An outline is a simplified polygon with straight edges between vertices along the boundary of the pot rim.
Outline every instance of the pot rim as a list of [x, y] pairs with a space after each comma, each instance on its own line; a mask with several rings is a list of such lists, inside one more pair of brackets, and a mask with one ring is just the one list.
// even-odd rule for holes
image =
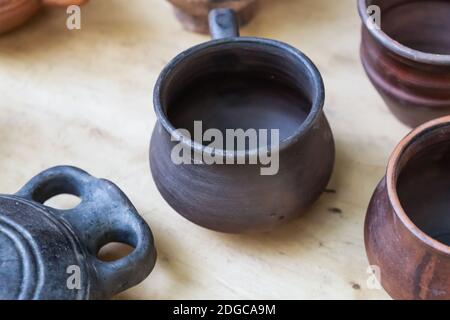
[[316, 88], [314, 96], [311, 99], [311, 108], [306, 119], [299, 126], [295, 133], [285, 139], [281, 140], [277, 148], [270, 149], [271, 152], [280, 152], [293, 145], [306, 133], [312, 128], [318, 118], [322, 113], [325, 97], [325, 92], [323, 80], [319, 71], [312, 61], [303, 53], [299, 50], [288, 44], [275, 40], [256, 37], [235, 37], [209, 41], [195, 46], [177, 55], [163, 70], [159, 76], [155, 86], [153, 99], [155, 112], [158, 120], [164, 128], [172, 137], [176, 137], [183, 144], [191, 148], [196, 152], [201, 152], [205, 154], [214, 154], [228, 158], [253, 156], [257, 156], [262, 150], [266, 150], [267, 148], [258, 147], [254, 149], [238, 150], [238, 151], [222, 149], [216, 149], [206, 146], [180, 134], [174, 127], [168, 118], [165, 112], [161, 102], [162, 93], [168, 77], [180, 63], [194, 54], [213, 47], [219, 47], [225, 45], [237, 45], [254, 44], [266, 46], [283, 50], [293, 56], [303, 64], [308, 72], [308, 77], [312, 84]]
[[409, 133], [396, 147], [389, 160], [386, 173], [386, 180], [388, 197], [396, 215], [406, 227], [414, 236], [427, 245], [436, 250], [447, 255], [450, 255], [450, 246], [443, 243], [433, 238], [416, 226], [409, 217], [401, 204], [397, 191], [397, 187], [399, 163], [406, 150], [420, 137], [425, 134], [444, 126], [450, 126], [450, 116], [445, 116], [440, 118], [430, 121], [418, 127]]
[[358, 9], [362, 22], [365, 27], [374, 38], [386, 48], [391, 51], [403, 57], [413, 61], [427, 64], [438, 65], [450, 65], [450, 55], [442, 54], [435, 54], [417, 50], [413, 49], [402, 44], [397, 41], [389, 36], [381, 29], [370, 28], [368, 24], [369, 18], [367, 11], [367, 7], [373, 3], [373, 0], [358, 0]]

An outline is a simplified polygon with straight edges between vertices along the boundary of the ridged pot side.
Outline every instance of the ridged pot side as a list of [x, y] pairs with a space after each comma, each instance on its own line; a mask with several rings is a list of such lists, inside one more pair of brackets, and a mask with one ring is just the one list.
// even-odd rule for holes
[[369, 78], [392, 112], [401, 122], [411, 127], [415, 127], [435, 118], [450, 114], [450, 66], [427, 64], [404, 58], [392, 52], [376, 41], [364, 25], [362, 29], [361, 58], [365, 70]]
[[389, 199], [385, 177], [378, 186], [370, 202], [365, 221], [365, 245], [370, 265], [379, 267], [381, 284], [390, 296], [395, 299], [419, 300], [424, 299], [450, 299], [450, 258], [427, 245], [412, 233], [397, 216]]
[[323, 113], [316, 118], [316, 123], [295, 142], [280, 152], [280, 166], [278, 174], [271, 176], [260, 176], [260, 165], [175, 165], [171, 160], [170, 156], [174, 143], [165, 129], [158, 123], [153, 132], [150, 149], [150, 164], [153, 177], [159, 190], [164, 198], [176, 211], [189, 220], [203, 227], [222, 232], [238, 233], [270, 230], [277, 226], [300, 216], [320, 195], [326, 187], [331, 175], [335, 157], [334, 142], [329, 125]]

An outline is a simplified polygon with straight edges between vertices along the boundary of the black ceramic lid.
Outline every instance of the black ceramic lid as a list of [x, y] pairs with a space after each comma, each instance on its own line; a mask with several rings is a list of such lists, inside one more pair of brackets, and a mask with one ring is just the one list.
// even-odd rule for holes
[[[0, 299], [86, 299], [88, 288], [86, 281], [89, 277], [87, 273], [87, 269], [82, 257], [80, 247], [69, 229], [60, 220], [53, 216], [44, 208], [15, 196], [1, 196], [0, 202]], [[79, 271], [81, 287], [75, 288], [78, 284], [70, 277]]]

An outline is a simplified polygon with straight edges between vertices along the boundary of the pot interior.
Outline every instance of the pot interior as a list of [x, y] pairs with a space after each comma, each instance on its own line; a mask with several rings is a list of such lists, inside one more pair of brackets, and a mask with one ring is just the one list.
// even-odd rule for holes
[[401, 205], [406, 213], [414, 224], [425, 233], [436, 240], [446, 245], [450, 245], [450, 125], [434, 129], [415, 139], [407, 149], [402, 158], [397, 180], [397, 191]]
[[225, 136], [226, 129], [269, 129], [278, 129], [281, 142], [297, 133], [311, 111], [318, 88], [314, 84], [314, 77], [297, 55], [276, 46], [262, 43], [237, 41], [217, 44], [194, 52], [177, 64], [168, 76], [162, 96], [162, 104], [169, 122], [177, 129], [188, 129], [193, 137], [194, 121], [202, 121], [202, 130], [217, 129]]
[[450, 51], [450, 1], [446, 0], [376, 0], [367, 2], [381, 7], [381, 29], [391, 38], [409, 48], [427, 53], [449, 55]]

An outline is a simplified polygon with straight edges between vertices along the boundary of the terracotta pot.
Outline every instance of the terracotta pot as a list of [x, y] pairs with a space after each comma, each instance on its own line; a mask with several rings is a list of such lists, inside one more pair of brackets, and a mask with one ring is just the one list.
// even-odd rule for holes
[[[154, 104], [158, 122], [153, 132], [150, 149], [150, 165], [155, 182], [163, 197], [177, 212], [198, 225], [222, 232], [236, 233], [268, 230], [302, 215], [321, 194], [329, 181], [334, 162], [334, 143], [331, 130], [323, 112], [324, 96], [323, 82], [319, 72], [310, 60], [302, 53], [289, 45], [273, 40], [249, 37], [239, 37], [236, 20], [230, 9], [214, 9], [211, 14], [211, 30], [215, 40], [194, 47], [180, 54], [169, 63], [160, 75], [154, 91]], [[253, 148], [216, 148], [189, 138], [175, 129], [185, 128], [192, 134], [195, 120], [202, 121], [205, 129], [217, 129], [223, 134], [229, 129], [279, 129], [281, 142], [278, 147], [272, 149], [272, 155], [279, 155], [279, 170], [273, 175], [262, 175], [262, 163], [250, 164], [249, 158], [259, 154], [267, 145], [261, 144]], [[192, 164], [175, 164], [171, 155], [179, 141], [172, 141], [173, 136], [180, 139], [182, 144], [192, 152]], [[229, 160], [235, 164], [201, 164], [195, 160], [204, 155], [216, 155], [225, 163]]]
[[[361, 53], [362, 63], [371, 81], [381, 95], [392, 112], [399, 120], [409, 126], [414, 127], [435, 118], [450, 114], [450, 39], [448, 35], [450, 31], [450, 1], [446, 0], [435, 1], [399, 0], [359, 0], [359, 11], [363, 20]], [[381, 10], [381, 29], [373, 28], [366, 9], [372, 5], [377, 5]]]
[[[153, 268], [156, 260], [156, 253], [153, 239], [150, 229], [121, 190], [112, 182], [102, 179], [98, 179], [75, 167], [61, 166], [48, 169], [33, 178], [15, 195], [0, 195], [0, 300], [30, 299], [59, 300], [106, 299], [139, 283], [147, 277]], [[120, 242], [129, 244], [135, 249], [128, 255], [116, 261], [105, 261], [97, 259], [97, 254], [102, 246], [111, 242]], [[82, 202], [74, 208], [65, 210], [56, 209], [43, 204], [51, 197], [65, 193], [79, 196]]]
[[448, 211], [450, 195], [450, 115], [427, 123], [419, 127], [400, 142], [390, 159], [385, 177], [378, 186], [369, 205], [365, 223], [365, 243], [370, 264], [380, 267], [381, 286], [395, 299], [450, 299], [450, 216]]
[[44, 6], [68, 6], [73, 4], [80, 5], [88, 1], [86, 0], [0, 0], [0, 34], [11, 30], [18, 27], [26, 22], [32, 17]]
[[209, 29], [208, 22], [208, 14], [210, 10], [217, 8], [226, 8], [233, 9], [238, 16], [240, 24], [243, 25], [249, 22], [253, 17], [256, 12], [257, 6], [257, 0], [223, 0], [219, 1], [209, 0], [168, 0], [174, 7], [176, 16], [182, 24], [187, 30], [207, 34]]

